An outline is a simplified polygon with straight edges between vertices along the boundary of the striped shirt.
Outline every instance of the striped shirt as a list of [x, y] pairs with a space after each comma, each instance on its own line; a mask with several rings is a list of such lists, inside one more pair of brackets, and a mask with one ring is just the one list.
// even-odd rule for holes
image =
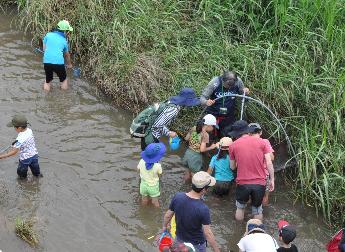
[[170, 130], [167, 128], [176, 117], [181, 108], [181, 107], [177, 105], [175, 106], [169, 106], [163, 110], [161, 114], [157, 117], [151, 129], [152, 134], [156, 139], [160, 139], [161, 136], [169, 136], [169, 134]]

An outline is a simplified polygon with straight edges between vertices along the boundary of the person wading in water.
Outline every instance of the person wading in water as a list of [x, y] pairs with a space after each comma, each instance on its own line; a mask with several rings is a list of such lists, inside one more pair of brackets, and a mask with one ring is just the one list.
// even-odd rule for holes
[[69, 33], [74, 30], [67, 20], [62, 20], [57, 24], [57, 28], [47, 33], [43, 39], [43, 49], [44, 53], [43, 58], [44, 67], [46, 78], [43, 88], [45, 91], [49, 92], [51, 88], [51, 82], [53, 79], [53, 73], [55, 72], [59, 78], [61, 85], [61, 89], [67, 90], [68, 86], [68, 83], [66, 71], [66, 67], [72, 70], [72, 65], [70, 57], [69, 49], [67, 40]]

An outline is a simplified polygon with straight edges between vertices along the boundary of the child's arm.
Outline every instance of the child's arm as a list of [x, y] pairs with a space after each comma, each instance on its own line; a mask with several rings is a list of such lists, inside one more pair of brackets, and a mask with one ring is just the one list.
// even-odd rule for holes
[[214, 144], [211, 144], [208, 148], [207, 145], [209, 142], [209, 134], [206, 132], [202, 132], [201, 142], [200, 147], [200, 152], [206, 152], [214, 149], [217, 148], [217, 145], [213, 143]]
[[215, 161], [216, 157], [214, 155], [211, 159], [210, 164], [209, 162], [209, 167], [207, 171], [207, 174], [208, 172], [211, 176], [212, 174], [212, 173], [215, 167]]
[[43, 43], [43, 48], [42, 46], [43, 52], [45, 52], [47, 39], [46, 36], [45, 36], [42, 41]]
[[0, 159], [4, 159], [11, 156], [16, 155], [18, 153], [19, 149], [17, 148], [12, 147], [12, 149], [8, 152], [4, 154], [0, 155]]
[[158, 163], [159, 165], [157, 169], [157, 174], [160, 178], [160, 175], [162, 175], [162, 169], [161, 164]]
[[191, 137], [193, 132], [195, 131], [195, 127], [192, 127], [188, 132], [184, 139], [185, 141], [189, 141]]
[[70, 54], [69, 52], [64, 52], [64, 56], [67, 68], [72, 68], [72, 66]]
[[230, 160], [230, 167], [232, 170], [236, 170], [236, 161], [234, 160]]
[[189, 141], [191, 137], [191, 132], [189, 131], [185, 137], [184, 139], [185, 141]]
[[200, 152], [206, 152], [214, 149], [218, 147], [217, 146], [216, 144], [212, 144], [208, 147], [206, 147], [206, 143], [204, 142], [202, 142], [200, 146]]

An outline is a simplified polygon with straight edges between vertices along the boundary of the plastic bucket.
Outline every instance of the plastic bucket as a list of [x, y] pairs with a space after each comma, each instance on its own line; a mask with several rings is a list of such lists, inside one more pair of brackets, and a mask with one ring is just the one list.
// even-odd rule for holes
[[170, 148], [170, 149], [174, 151], [179, 149], [180, 145], [180, 141], [181, 141], [179, 137], [177, 136], [178, 137], [170, 138], [169, 142]]
[[164, 248], [169, 248], [171, 247], [173, 243], [173, 239], [169, 236], [164, 236], [161, 240], [159, 246], [159, 248], [160, 252], [162, 252]]

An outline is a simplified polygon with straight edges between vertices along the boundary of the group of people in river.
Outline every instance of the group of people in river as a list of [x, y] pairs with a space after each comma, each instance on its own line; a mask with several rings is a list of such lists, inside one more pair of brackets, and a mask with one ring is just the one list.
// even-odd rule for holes
[[166, 102], [159, 104], [157, 108], [149, 113], [145, 110], [134, 119], [131, 130], [132, 135], [144, 128], [145, 134], [141, 135], [141, 159], [138, 165], [141, 180], [140, 185], [140, 193], [142, 197], [142, 203], [146, 205], [151, 200], [154, 206], [159, 207], [159, 198], [160, 194], [159, 177], [162, 173], [162, 167], [159, 162], [164, 156], [166, 152], [166, 146], [161, 140], [162, 136], [170, 137], [169, 143], [174, 142], [178, 134], [168, 128], [177, 115], [182, 107], [190, 107], [200, 105], [205, 105], [205, 115], [189, 131], [183, 139], [189, 144], [182, 158], [182, 164], [186, 167], [185, 182], [191, 182], [191, 190], [187, 193], [179, 192], [174, 195], [167, 211], [164, 216], [162, 232], [167, 232], [172, 219], [175, 218], [176, 226], [176, 233], [175, 242], [166, 251], [182, 251], [180, 244], [185, 244], [187, 251], [206, 251], [206, 243], [215, 251], [220, 251], [210, 226], [211, 222], [210, 211], [202, 199], [209, 190], [217, 197], [222, 197], [229, 194], [231, 186], [236, 180], [235, 199], [235, 219], [243, 222], [246, 208], [250, 203], [252, 218], [247, 223], [245, 236], [239, 241], [238, 246], [241, 251], [298, 251], [295, 245], [291, 243], [296, 236], [296, 230], [287, 222], [283, 220], [278, 223], [283, 247], [279, 247], [275, 239], [266, 232], [262, 222], [263, 216], [263, 204], [267, 206], [269, 192], [274, 191], [275, 181], [273, 164], [274, 152], [269, 140], [261, 138], [262, 129], [259, 123], [248, 123], [244, 120], [235, 120], [235, 95], [245, 96], [249, 91], [235, 72], [225, 70], [221, 76], [214, 77], [204, 89], [199, 99], [192, 88], [183, 88], [177, 96], [173, 96]]
[[[220, 251], [210, 225], [211, 223], [210, 210], [203, 200], [203, 196], [210, 191], [217, 197], [222, 197], [230, 193], [232, 184], [236, 184], [235, 194], [236, 202], [235, 220], [243, 221], [247, 205], [251, 204], [252, 218], [247, 221], [245, 234], [238, 243], [239, 250], [248, 252], [273, 251], [285, 252], [290, 251], [298, 251], [296, 246], [292, 243], [296, 236], [296, 229], [285, 220], [278, 221], [279, 239], [283, 243], [280, 247], [274, 238], [266, 232], [263, 222], [263, 205], [268, 205], [268, 194], [275, 189], [275, 181], [273, 163], [274, 151], [269, 141], [262, 138], [262, 129], [259, 123], [248, 123], [243, 120], [235, 120], [235, 96], [244, 96], [249, 93], [249, 89], [244, 86], [242, 81], [235, 72], [225, 70], [221, 76], [214, 77], [204, 89], [199, 99], [192, 88], [183, 88], [178, 95], [171, 97], [168, 101], [149, 108], [141, 113], [131, 126], [131, 135], [141, 136], [141, 159], [137, 167], [140, 174], [140, 194], [142, 198], [142, 202], [145, 206], [151, 201], [154, 206], [159, 207], [160, 186], [159, 177], [163, 171], [160, 161], [166, 153], [166, 146], [160, 139], [165, 136], [169, 137], [171, 142], [179, 142], [178, 134], [168, 128], [172, 121], [176, 118], [182, 107], [189, 107], [201, 105], [205, 106], [205, 114], [189, 131], [183, 139], [189, 144], [181, 161], [186, 168], [185, 180], [191, 183], [191, 190], [187, 192], [178, 192], [173, 196], [168, 209], [164, 216], [162, 232], [168, 234], [170, 229], [172, 218], [176, 223], [175, 241], [171, 244], [160, 247], [160, 251], [194, 251], [205, 252], [207, 244], [215, 251]], [[63, 20], [58, 23], [57, 28], [47, 34], [43, 40], [43, 60], [46, 79], [43, 87], [45, 91], [49, 91], [54, 71], [58, 76], [63, 90], [68, 88], [66, 69], [72, 67], [66, 38], [73, 29], [67, 20]], [[0, 159], [13, 156], [20, 152], [17, 174], [22, 179], [26, 179], [29, 167], [34, 177], [42, 177], [38, 160], [38, 155], [32, 130], [28, 126], [28, 119], [23, 115], [15, 115], [7, 126], [14, 127], [18, 135], [9, 152], [1, 150]], [[343, 248], [339, 247], [344, 252], [345, 236], [342, 231]], [[205, 163], [205, 156], [209, 159]]]

